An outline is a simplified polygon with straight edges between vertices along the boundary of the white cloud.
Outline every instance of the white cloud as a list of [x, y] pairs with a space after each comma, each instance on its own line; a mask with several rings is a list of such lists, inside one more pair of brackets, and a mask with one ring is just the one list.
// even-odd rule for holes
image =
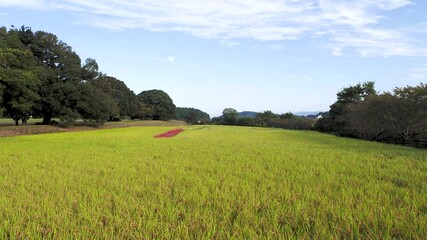
[[86, 16], [79, 23], [116, 30], [141, 28], [150, 31], [174, 31], [187, 33], [202, 38], [219, 39], [222, 46], [232, 47], [238, 44], [232, 39], [253, 39], [261, 41], [272, 41], [297, 40], [306, 37], [316, 38], [320, 37], [328, 39], [327, 47], [332, 49], [333, 55], [341, 55], [345, 48], [353, 48], [363, 56], [388, 56], [392, 55], [415, 56], [427, 56], [427, 48], [423, 43], [412, 40], [399, 30], [382, 27], [381, 22], [385, 19], [384, 15], [391, 10], [395, 10], [408, 6], [416, 6], [409, 0], [204, 0], [103, 0], [94, 1], [80, 0], [0, 0], [0, 6], [25, 6], [30, 7], [43, 6], [52, 9], [59, 9], [80, 12], [79, 16]]
[[337, 56], [343, 56], [343, 51], [341, 47], [334, 47], [332, 53], [332, 55]]
[[171, 63], [175, 62], [175, 58], [173, 56], [169, 56], [168, 58], [167, 56], [167, 61]]
[[47, 3], [43, 0], [0, 0], [0, 6], [5, 6], [3, 7], [11, 6], [24, 7], [28, 8], [43, 9], [46, 7], [45, 3]]

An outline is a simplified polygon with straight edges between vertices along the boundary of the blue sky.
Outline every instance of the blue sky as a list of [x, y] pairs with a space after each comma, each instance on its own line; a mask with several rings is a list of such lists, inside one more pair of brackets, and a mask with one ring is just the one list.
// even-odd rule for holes
[[8, 27], [25, 25], [31, 27], [34, 31], [41, 30], [53, 33], [73, 48], [79, 54], [83, 61], [88, 57], [96, 59], [102, 72], [122, 80], [136, 93], [151, 89], [162, 89], [170, 95], [177, 106], [198, 108], [209, 113], [211, 117], [220, 115], [224, 108], [231, 107], [240, 111], [247, 110], [258, 111], [271, 110], [278, 113], [305, 111], [326, 111], [336, 99], [336, 93], [344, 87], [366, 81], [375, 81], [377, 90], [389, 91], [395, 88], [427, 81], [427, 1], [423, 0], [216, 0], [96, 0], [0, 0], [0, 25]]

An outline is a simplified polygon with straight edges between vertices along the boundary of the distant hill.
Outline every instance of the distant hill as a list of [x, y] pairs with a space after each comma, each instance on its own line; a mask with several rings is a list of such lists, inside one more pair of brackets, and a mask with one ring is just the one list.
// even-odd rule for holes
[[242, 111], [244, 112], [239, 112], [239, 117], [246, 117], [255, 118], [258, 112], [248, 111]]
[[301, 111], [303, 112], [298, 112], [294, 113], [294, 115], [301, 116], [317, 115], [318, 114], [322, 112], [320, 111]]
[[318, 119], [323, 117], [329, 114], [328, 112], [320, 112], [316, 114], [311, 114], [304, 116], [307, 118]]
[[[312, 118], [316, 118], [319, 116], [324, 114], [326, 112], [316, 111], [303, 111], [301, 112], [300, 112], [292, 113], [297, 116], [304, 117]], [[238, 113], [239, 115], [239, 117], [244, 117], [255, 118], [256, 116], [259, 112], [249, 111], [243, 111]], [[280, 115], [279, 113], [278, 115]], [[222, 117], [221, 115], [220, 117]]]

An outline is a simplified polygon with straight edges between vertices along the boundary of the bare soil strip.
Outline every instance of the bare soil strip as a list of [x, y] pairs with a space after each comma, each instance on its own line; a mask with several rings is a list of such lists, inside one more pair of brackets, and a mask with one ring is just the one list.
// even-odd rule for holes
[[174, 121], [132, 121], [112, 122], [108, 122], [103, 125], [85, 124], [79, 124], [71, 126], [66, 127], [58, 125], [38, 125], [34, 124], [22, 126], [12, 126], [6, 125], [0, 126], [0, 137], [10, 137], [24, 135], [42, 134], [47, 133], [68, 132], [83, 131], [96, 130], [118, 128], [122, 128], [140, 126], [183, 126], [188, 125], [182, 121]]

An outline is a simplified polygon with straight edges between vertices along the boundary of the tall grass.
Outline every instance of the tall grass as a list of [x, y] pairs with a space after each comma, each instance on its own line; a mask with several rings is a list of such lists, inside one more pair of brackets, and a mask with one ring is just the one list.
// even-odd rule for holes
[[173, 129], [169, 127], [148, 127], [26, 136], [0, 139], [0, 238], [113, 239], [203, 239], [270, 238], [327, 239], [332, 238], [393, 239], [423, 239], [427, 234], [427, 151], [336, 137], [313, 132], [214, 126], [194, 126], [171, 139], [156, 139], [152, 136]]

